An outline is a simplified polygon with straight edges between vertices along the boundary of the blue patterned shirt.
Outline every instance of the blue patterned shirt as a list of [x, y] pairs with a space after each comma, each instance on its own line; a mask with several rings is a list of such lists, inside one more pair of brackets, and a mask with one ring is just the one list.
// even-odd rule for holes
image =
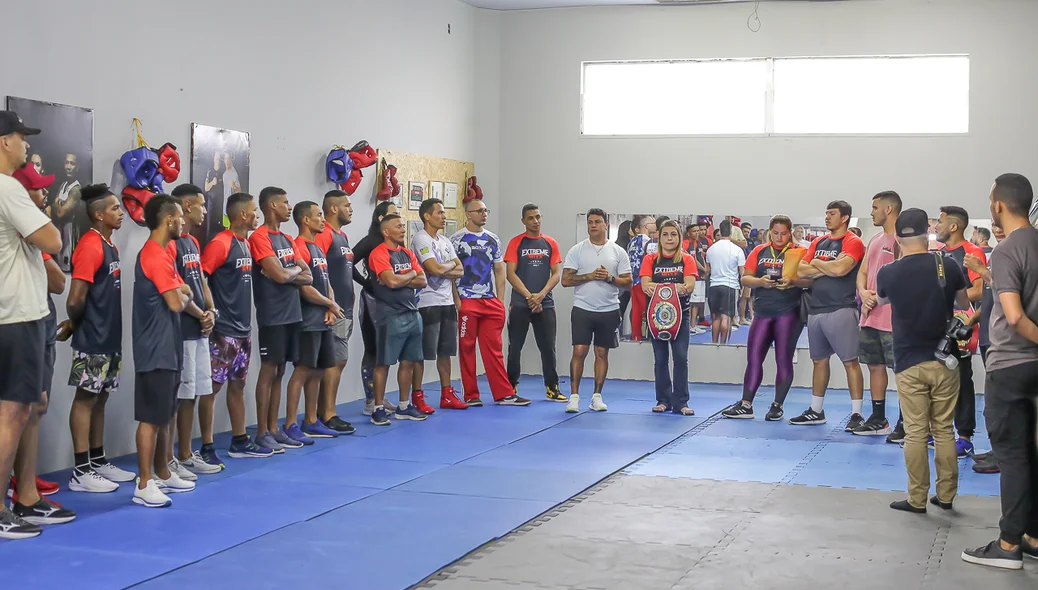
[[458, 257], [464, 266], [464, 276], [456, 281], [460, 299], [491, 299], [495, 297], [494, 264], [503, 262], [504, 252], [500, 239], [492, 232], [486, 230], [476, 233], [463, 228], [450, 238]]

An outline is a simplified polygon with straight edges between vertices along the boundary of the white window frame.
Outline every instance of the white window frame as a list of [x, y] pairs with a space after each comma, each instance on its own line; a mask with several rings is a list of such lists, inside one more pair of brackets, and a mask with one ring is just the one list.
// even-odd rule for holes
[[[582, 61], [580, 67], [580, 93], [578, 99], [579, 120], [578, 137], [583, 139], [702, 138], [823, 137], [957, 137], [970, 136], [969, 126], [973, 121], [970, 112], [966, 132], [929, 133], [896, 133], [892, 132], [872, 133], [775, 133], [774, 128], [774, 102], [775, 96], [774, 65], [777, 60], [868, 59], [884, 58], [889, 59], [901, 59], [947, 57], [959, 57], [970, 58], [969, 53], [948, 53], [942, 54], [855, 55], [809, 56], [723, 58], [669, 59], [645, 60], [612, 60]], [[588, 65], [607, 64], [709, 62], [722, 61], [762, 61], [766, 61], [766, 70], [765, 131], [761, 133], [701, 134], [624, 134], [608, 135], [584, 133], [584, 109], [585, 73]], [[969, 75], [972, 84], [972, 68]]]

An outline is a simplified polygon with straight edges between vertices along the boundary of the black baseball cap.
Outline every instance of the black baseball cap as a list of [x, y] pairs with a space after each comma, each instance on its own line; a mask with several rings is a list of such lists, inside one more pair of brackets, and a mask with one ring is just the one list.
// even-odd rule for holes
[[0, 136], [8, 135], [14, 133], [19, 133], [26, 136], [37, 135], [41, 133], [40, 129], [33, 128], [26, 126], [18, 115], [12, 111], [0, 111]]
[[896, 235], [901, 238], [924, 237], [928, 235], [929, 229], [929, 219], [926, 212], [917, 208], [909, 208], [900, 213], [896, 221]]

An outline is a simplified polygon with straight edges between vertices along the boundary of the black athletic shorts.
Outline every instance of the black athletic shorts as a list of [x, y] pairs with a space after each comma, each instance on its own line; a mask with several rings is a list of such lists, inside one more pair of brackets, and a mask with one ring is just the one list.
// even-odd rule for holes
[[458, 349], [458, 319], [457, 308], [453, 305], [447, 306], [430, 306], [419, 309], [423, 325], [423, 347], [425, 360], [433, 361], [440, 357], [452, 357], [457, 355]]
[[571, 314], [571, 327], [572, 345], [577, 346], [589, 346], [593, 344], [597, 347], [608, 349], [618, 348], [619, 343], [619, 335], [618, 331], [622, 320], [619, 309], [605, 312], [592, 312], [573, 306]]
[[176, 410], [177, 394], [180, 383], [180, 372], [167, 370], [157, 370], [135, 374], [134, 413], [136, 421], [162, 427], [169, 424]]
[[280, 364], [295, 359], [297, 353], [295, 349], [297, 340], [296, 334], [299, 329], [299, 324], [287, 324], [283, 325], [259, 327], [259, 346], [261, 362]]
[[54, 368], [56, 360], [56, 348], [55, 344], [48, 344], [45, 346], [44, 365], [44, 373], [42, 387], [42, 391], [48, 392], [48, 394], [52, 391], [52, 387], [54, 372]]
[[707, 298], [711, 319], [715, 316], [725, 315], [734, 318], [737, 314], [737, 306], [740, 295], [739, 290], [722, 285], [713, 285], [708, 288]]
[[323, 331], [297, 331], [296, 355], [293, 361], [295, 365], [316, 369], [325, 369], [335, 366], [336, 362], [335, 355], [335, 342], [333, 333], [330, 329]]
[[379, 321], [376, 325], [376, 337], [377, 341], [375, 366], [390, 366], [402, 361], [412, 361], [419, 362], [423, 361], [423, 345], [422, 340], [423, 328], [419, 314], [413, 311], [407, 313], [392, 315]]
[[39, 402], [44, 385], [45, 368], [46, 328], [44, 319], [34, 321], [9, 324], [0, 324], [0, 401], [9, 401], [29, 404]]

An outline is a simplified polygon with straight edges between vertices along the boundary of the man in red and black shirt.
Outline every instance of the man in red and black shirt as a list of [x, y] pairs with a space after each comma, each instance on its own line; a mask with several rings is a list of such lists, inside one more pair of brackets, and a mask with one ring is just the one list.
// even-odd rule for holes
[[315, 242], [326, 257], [328, 276], [335, 301], [343, 311], [342, 317], [338, 317], [332, 327], [334, 342], [335, 365], [324, 372], [318, 402], [318, 417], [325, 425], [341, 434], [350, 434], [356, 429], [336, 415], [336, 402], [341, 376], [349, 357], [349, 339], [353, 331], [354, 284], [352, 275], [354, 256], [349, 240], [341, 228], [351, 223], [353, 210], [349, 195], [340, 190], [332, 190], [325, 194], [322, 205], [325, 219], [325, 229], [316, 236]]
[[[293, 217], [298, 229], [295, 247], [301, 263], [307, 265], [313, 278], [312, 284], [300, 286], [302, 321], [297, 337], [297, 347], [293, 358], [294, 368], [288, 386], [285, 431], [290, 436], [297, 434], [311, 438], [333, 438], [338, 436], [339, 432], [330, 428], [317, 418], [317, 409], [319, 389], [325, 370], [335, 366], [335, 345], [331, 327], [343, 316], [343, 311], [336, 302], [329, 278], [327, 260], [323, 251], [315, 242], [315, 237], [326, 228], [321, 208], [315, 202], [303, 201], [294, 206]], [[301, 428], [297, 424], [298, 408], [301, 392], [305, 395], [305, 411], [304, 422]], [[344, 434], [353, 433], [351, 426]]]
[[[270, 456], [272, 451], [263, 449], [250, 440], [246, 433], [244, 390], [252, 349], [252, 277], [253, 259], [247, 239], [248, 233], [256, 228], [258, 219], [256, 201], [248, 193], [235, 193], [227, 199], [227, 214], [231, 228], [219, 233], [210, 240], [204, 250], [201, 262], [203, 272], [208, 276], [208, 283], [217, 315], [212, 333], [209, 338], [212, 380], [214, 394], [219, 392], [222, 385], [227, 384], [227, 404], [232, 430], [232, 438], [227, 454], [233, 458]], [[213, 446], [212, 419], [214, 398], [204, 398], [199, 405], [199, 419], [202, 432], [202, 446], [199, 453], [205, 464], [223, 466]]]
[[145, 205], [145, 221], [151, 233], [137, 257], [134, 276], [132, 314], [133, 357], [135, 370], [134, 415], [138, 425], [136, 437], [139, 474], [133, 496], [134, 503], [151, 508], [168, 507], [172, 502], [166, 494], [194, 490], [194, 483], [180, 478], [169, 466], [167, 439], [171, 434], [169, 424], [176, 411], [177, 395], [183, 363], [183, 338], [181, 332], [180, 314], [192, 298], [191, 289], [181, 278], [167, 248], [169, 242], [182, 233], [183, 223], [181, 208], [172, 196], [157, 194]]
[[70, 426], [76, 463], [68, 486], [71, 491], [110, 492], [118, 488], [118, 483], [133, 481], [134, 475], [111, 464], [104, 455], [104, 413], [109, 394], [118, 388], [121, 363], [122, 341], [121, 277], [119, 252], [111, 240], [112, 232], [122, 226], [123, 214], [118, 198], [103, 183], [82, 187], [81, 198], [86, 205], [91, 227], [80, 239], [72, 255], [72, 282], [66, 304], [68, 319], [63, 325], [63, 332], [72, 331], [73, 360], [68, 384], [77, 388], [71, 409]]
[[[191, 288], [192, 296], [180, 317], [183, 346], [183, 369], [178, 395], [177, 426], [179, 454], [173, 455], [173, 436], [169, 437], [170, 468], [182, 479], [195, 482], [197, 475], [218, 473], [222, 468], [219, 463], [209, 465], [198, 452], [192, 453], [191, 444], [196, 400], [199, 400], [199, 421], [203, 436], [208, 433], [211, 441], [213, 422], [213, 392], [209, 338], [215, 323], [216, 312], [210, 291], [203, 278], [200, 246], [193, 233], [204, 225], [206, 219], [205, 196], [199, 187], [184, 183], [171, 192], [183, 211], [183, 233], [170, 241], [167, 248], [183, 281]], [[207, 406], [207, 411], [202, 410], [203, 403]]]
[[371, 419], [374, 425], [389, 425], [390, 421], [383, 404], [390, 366], [399, 363], [398, 378], [400, 400], [394, 418], [420, 421], [428, 418], [409, 402], [414, 366], [424, 361], [423, 324], [417, 308], [416, 290], [427, 286], [426, 275], [414, 254], [403, 246], [406, 236], [406, 224], [397, 213], [383, 216], [380, 222], [384, 242], [375, 248], [368, 257], [367, 265], [376, 280], [372, 284], [374, 297], [379, 302], [378, 313], [374, 319], [376, 331], [376, 356], [374, 372], [375, 406]]
[[291, 210], [286, 191], [276, 187], [266, 187], [260, 192], [259, 205], [264, 217], [264, 224], [250, 236], [249, 242], [254, 260], [253, 282], [257, 321], [259, 325], [259, 344], [261, 365], [256, 387], [257, 415], [258, 424], [256, 442], [263, 449], [268, 449], [275, 453], [283, 453], [285, 448], [299, 448], [312, 441], [300, 433], [294, 437], [285, 431], [277, 428], [282, 379], [285, 371], [285, 363], [295, 357], [296, 336], [302, 317], [299, 286], [311, 284], [312, 279], [309, 267], [302, 263], [291, 238], [279, 230], [281, 224], [289, 220]]
[[525, 232], [514, 237], [508, 244], [504, 257], [507, 270], [507, 278], [513, 289], [508, 318], [509, 348], [507, 363], [508, 376], [513, 388], [517, 388], [521, 370], [521, 355], [531, 323], [541, 358], [542, 372], [547, 396], [548, 401], [567, 402], [568, 398], [559, 390], [559, 380], [556, 367], [556, 346], [557, 316], [551, 291], [560, 283], [563, 263], [558, 244], [554, 239], [541, 233], [542, 218], [538, 206], [528, 203], [522, 210], [522, 222], [526, 228]]
[[[971, 309], [955, 309], [955, 315], [965, 322], [973, 315], [972, 306], [983, 299], [984, 281], [978, 273], [966, 267], [964, 260], [967, 255], [974, 256], [986, 266], [987, 262], [986, 255], [982, 249], [964, 238], [964, 232], [969, 223], [969, 216], [965, 209], [955, 206], [946, 206], [940, 208], [941, 212], [935, 227], [936, 239], [941, 245], [939, 249], [947, 259], [955, 261], [967, 278], [968, 286], [966, 290], [971, 305]], [[959, 458], [973, 455], [974, 449], [971, 440], [976, 430], [976, 402], [973, 375], [972, 358], [979, 335], [977, 326], [974, 325], [974, 335], [968, 343], [959, 342], [960, 354], [959, 370], [960, 374], [960, 386], [954, 423], [959, 436], [956, 445]]]
[[792, 425], [813, 425], [825, 423], [823, 401], [830, 377], [829, 360], [834, 353], [845, 366], [852, 404], [852, 415], [844, 431], [851, 432], [865, 423], [862, 413], [863, 399], [863, 374], [858, 360], [859, 340], [859, 315], [855, 298], [857, 271], [864, 257], [865, 248], [860, 238], [847, 230], [852, 210], [846, 201], [832, 201], [827, 208], [824, 222], [829, 233], [814, 240], [800, 264], [798, 272], [800, 278], [813, 280], [808, 301], [808, 332], [810, 352], [813, 363], [813, 394], [811, 407], [802, 414], [789, 420]]

